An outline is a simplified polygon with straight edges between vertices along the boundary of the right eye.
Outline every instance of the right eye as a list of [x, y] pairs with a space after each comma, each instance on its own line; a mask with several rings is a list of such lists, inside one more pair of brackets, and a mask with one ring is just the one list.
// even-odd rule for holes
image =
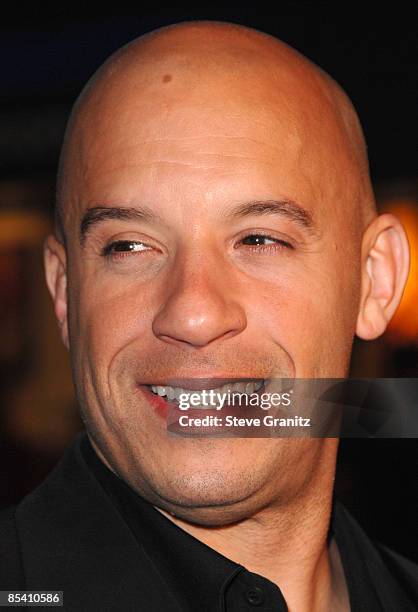
[[101, 254], [105, 257], [115, 260], [124, 258], [129, 257], [131, 253], [141, 253], [141, 252], [153, 250], [153, 247], [144, 243], [140, 241], [128, 240], [118, 240], [110, 243], [103, 248]]

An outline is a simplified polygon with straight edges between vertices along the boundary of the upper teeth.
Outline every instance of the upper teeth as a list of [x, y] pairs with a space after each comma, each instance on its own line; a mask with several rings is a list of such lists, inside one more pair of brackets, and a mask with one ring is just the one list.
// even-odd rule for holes
[[166, 396], [169, 400], [180, 399], [180, 394], [200, 394], [203, 398], [203, 393], [207, 394], [211, 391], [216, 394], [231, 393], [237, 392], [238, 393], [242, 393], [251, 394], [258, 390], [262, 387], [264, 380], [256, 380], [248, 382], [228, 383], [214, 389], [202, 390], [192, 390], [179, 387], [165, 386], [159, 386], [151, 385], [152, 391], [160, 396]]

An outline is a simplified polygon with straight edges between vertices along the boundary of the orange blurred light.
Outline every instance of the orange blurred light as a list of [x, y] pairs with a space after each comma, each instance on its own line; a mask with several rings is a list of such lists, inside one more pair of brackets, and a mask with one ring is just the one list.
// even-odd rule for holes
[[390, 212], [396, 215], [403, 225], [407, 234], [410, 247], [410, 271], [406, 287], [400, 304], [387, 329], [386, 338], [390, 343], [399, 345], [402, 344], [418, 343], [418, 204], [410, 200], [391, 200], [384, 204], [384, 212]]

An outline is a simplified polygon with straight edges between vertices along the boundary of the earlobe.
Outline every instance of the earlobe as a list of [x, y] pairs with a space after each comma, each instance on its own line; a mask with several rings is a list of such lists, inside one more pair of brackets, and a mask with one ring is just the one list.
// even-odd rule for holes
[[51, 234], [46, 239], [44, 243], [44, 262], [46, 282], [53, 301], [55, 314], [60, 330], [62, 340], [67, 349], [69, 349], [68, 324], [67, 315], [67, 278], [66, 255], [64, 246], [59, 242], [55, 236]]
[[357, 335], [361, 338], [367, 340], [372, 340], [383, 334], [390, 320], [394, 314], [400, 302], [405, 287], [409, 269], [409, 246], [405, 231], [399, 220], [393, 214], [383, 214], [373, 220], [367, 229], [363, 237], [362, 258], [361, 298], [356, 330]]

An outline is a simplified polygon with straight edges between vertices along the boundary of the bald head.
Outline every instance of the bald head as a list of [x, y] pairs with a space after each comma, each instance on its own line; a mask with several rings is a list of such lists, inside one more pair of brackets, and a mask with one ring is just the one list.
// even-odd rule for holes
[[[59, 167], [57, 190], [56, 230], [62, 240], [67, 230], [68, 220], [80, 209], [80, 188], [94, 160], [99, 163], [104, 146], [115, 150], [125, 137], [124, 132], [136, 133], [138, 145], [155, 138], [170, 140], [204, 139], [218, 134], [235, 139], [258, 136], [269, 139], [271, 147], [282, 146], [285, 138], [290, 154], [301, 157], [311, 156], [316, 166], [309, 180], [317, 198], [323, 198], [321, 186], [332, 175], [332, 191], [329, 195], [351, 231], [362, 230], [375, 214], [375, 205], [370, 182], [366, 149], [360, 123], [349, 99], [336, 82], [318, 67], [284, 43], [269, 35], [246, 27], [220, 22], [186, 22], [162, 28], [140, 37], [113, 54], [88, 82], [74, 107], [67, 129]], [[250, 136], [248, 124], [252, 124], [255, 133]], [[128, 157], [131, 152], [124, 147], [123, 157]], [[121, 153], [114, 151], [120, 161]]]
[[336, 449], [335, 438], [292, 439], [270, 438], [193, 439], [167, 435], [168, 402], [155, 394], [155, 387], [188, 389], [190, 379], [263, 380], [267, 392], [276, 378], [338, 378], [348, 376], [353, 337], [374, 338], [382, 334], [400, 299], [407, 273], [407, 241], [393, 217], [375, 214], [363, 138], [356, 114], [344, 93], [327, 75], [286, 45], [265, 34], [234, 25], [202, 22], [167, 27], [136, 40], [109, 59], [85, 88], [74, 109], [65, 138], [57, 190], [66, 245], [50, 235], [45, 244], [46, 275], [64, 343], [69, 348], [79, 403], [89, 434], [110, 466], [149, 501], [187, 521], [215, 525], [237, 522], [284, 500], [286, 509], [316, 490], [321, 503], [331, 491]]

